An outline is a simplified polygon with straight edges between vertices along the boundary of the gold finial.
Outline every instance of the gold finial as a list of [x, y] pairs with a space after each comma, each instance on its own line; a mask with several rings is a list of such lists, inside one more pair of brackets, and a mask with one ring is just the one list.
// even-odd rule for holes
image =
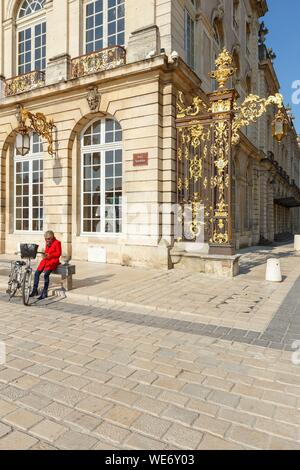
[[233, 57], [225, 47], [215, 61], [216, 69], [215, 71], [211, 72], [210, 76], [217, 81], [220, 89], [224, 88], [226, 83], [229, 79], [229, 78], [235, 74], [236, 69], [233, 65]]

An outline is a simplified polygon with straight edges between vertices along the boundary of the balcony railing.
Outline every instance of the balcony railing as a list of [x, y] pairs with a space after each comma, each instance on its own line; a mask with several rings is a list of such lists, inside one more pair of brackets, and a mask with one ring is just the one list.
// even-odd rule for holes
[[114, 46], [107, 48], [103, 49], [100, 51], [87, 54], [79, 57], [72, 60], [72, 78], [76, 78], [83, 77], [87, 75], [115, 68], [122, 65], [126, 64], [126, 52], [124, 48], [120, 46]]
[[5, 93], [7, 97], [16, 95], [25, 92], [41, 87], [45, 85], [45, 73], [37, 70], [32, 72], [7, 79], [5, 82]]

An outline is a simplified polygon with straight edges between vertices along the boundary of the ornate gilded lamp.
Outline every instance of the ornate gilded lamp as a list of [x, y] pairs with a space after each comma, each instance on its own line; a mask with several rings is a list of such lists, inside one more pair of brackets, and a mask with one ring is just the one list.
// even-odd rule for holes
[[[21, 105], [18, 105], [17, 110], [17, 118], [19, 125], [17, 131], [16, 144], [17, 154], [24, 156], [28, 154], [30, 150], [30, 133], [33, 131], [39, 135], [47, 140], [48, 144], [48, 151], [49, 155], [54, 156], [55, 154], [53, 136], [53, 131], [55, 127], [53, 120], [47, 121], [46, 116], [42, 113], [38, 113], [34, 114], [30, 112]], [[29, 120], [30, 124], [29, 126], [25, 125], [27, 120]]]
[[26, 127], [21, 127], [18, 129], [18, 133], [16, 137], [16, 146], [17, 154], [22, 156], [26, 156], [29, 153], [30, 149], [30, 136]]
[[273, 137], [279, 142], [281, 142], [288, 132], [288, 121], [283, 112], [281, 108], [278, 111], [272, 124], [272, 129]]

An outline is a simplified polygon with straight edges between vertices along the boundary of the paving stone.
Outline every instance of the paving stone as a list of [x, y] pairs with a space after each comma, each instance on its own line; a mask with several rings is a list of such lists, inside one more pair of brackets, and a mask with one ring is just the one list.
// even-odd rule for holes
[[266, 417], [272, 417], [274, 414], [275, 410], [275, 406], [259, 400], [250, 398], [241, 398], [239, 405], [239, 409], [255, 415]]
[[169, 443], [174, 444], [179, 447], [186, 449], [190, 449], [192, 450], [196, 449], [200, 442], [203, 437], [203, 435], [201, 432], [187, 428], [179, 424], [173, 424], [163, 437], [163, 440]]
[[183, 406], [189, 401], [189, 397], [181, 394], [177, 392], [173, 392], [168, 390], [164, 390], [166, 391], [161, 392], [159, 396], [159, 400], [176, 405]]
[[297, 398], [291, 395], [285, 394], [287, 393], [282, 393], [278, 391], [274, 391], [268, 390], [263, 393], [263, 399], [269, 402], [270, 402], [284, 406], [293, 407], [293, 408], [297, 406]]
[[140, 370], [137, 370], [139, 371], [135, 371], [130, 377], [130, 380], [133, 380], [139, 383], [144, 384], [150, 385], [151, 384], [158, 378], [158, 375], [154, 373]]
[[78, 390], [80, 390], [91, 382], [87, 379], [73, 375], [65, 379], [62, 383], [65, 386], [69, 386]]
[[106, 400], [95, 397], [90, 396], [90, 397], [84, 399], [78, 403], [77, 402], [76, 408], [81, 411], [87, 412], [99, 416], [103, 416], [113, 404], [109, 402]]
[[275, 451], [284, 450], [300, 450], [300, 443], [298, 443], [280, 438], [276, 437], [272, 437], [271, 440], [269, 447], [269, 450], [277, 450]]
[[216, 435], [220, 437], [224, 437], [226, 432], [229, 428], [231, 424], [231, 423], [215, 417], [211, 417], [207, 415], [200, 415], [193, 424], [193, 428], [198, 429], [204, 432], [208, 432], [211, 434]]
[[47, 443], [40, 441], [32, 447], [31, 448], [30, 450], [45, 451], [54, 451], [58, 450], [57, 448]]
[[167, 405], [167, 404], [159, 400], [155, 400], [149, 397], [142, 397], [134, 403], [134, 407], [140, 410], [157, 415], [158, 416], [166, 409]]
[[82, 390], [83, 391], [95, 395], [99, 397], [103, 397], [103, 398], [112, 394], [115, 390], [114, 388], [106, 384], [102, 384], [97, 382], [90, 382], [90, 383], [84, 386]]
[[73, 411], [73, 409], [71, 408], [56, 402], [52, 402], [54, 403], [51, 403], [46, 407], [41, 410], [42, 413], [49, 416], [50, 417], [55, 419], [62, 420], [63, 419]]
[[107, 422], [104, 422], [94, 430], [93, 433], [99, 436], [116, 444], [118, 444], [122, 442], [131, 435], [129, 431], [114, 425]]
[[122, 404], [128, 405], [132, 405], [140, 398], [139, 395], [130, 391], [122, 390], [118, 390], [110, 394], [109, 398], [110, 400], [118, 402]]
[[11, 427], [6, 425], [1, 422], [0, 423], [0, 439], [4, 436], [11, 432]]
[[36, 377], [29, 375], [23, 375], [23, 376], [17, 379], [12, 382], [12, 385], [16, 386], [16, 387], [26, 391], [27, 390], [29, 390], [36, 385], [40, 383], [40, 379]]
[[88, 450], [95, 446], [98, 441], [94, 438], [85, 434], [80, 433], [73, 431], [67, 431], [55, 441], [55, 445], [60, 449], [71, 450]]
[[106, 385], [112, 386], [116, 388], [120, 388], [126, 390], [134, 390], [138, 383], [131, 380], [132, 379], [128, 380], [118, 377], [114, 377], [106, 383], [108, 384]]
[[201, 442], [197, 448], [199, 450], [245, 450], [245, 447], [242, 446], [232, 442], [228, 442], [228, 441], [215, 436], [209, 434], [205, 434]]
[[276, 435], [282, 438], [290, 439], [295, 441], [298, 440], [298, 434], [299, 428], [290, 424], [285, 424], [281, 422], [276, 422], [273, 420], [262, 418], [258, 418], [255, 423], [255, 429], [265, 432], [269, 434]]
[[57, 382], [61, 382], [67, 378], [68, 378], [69, 374], [62, 372], [64, 371], [56, 370], [51, 370], [51, 371], [43, 375], [43, 379], [52, 381]]
[[69, 414], [65, 416], [64, 421], [66, 423], [71, 427], [78, 430], [82, 432], [91, 431], [92, 431], [98, 426], [99, 426], [102, 421], [99, 417], [92, 416], [75, 410]]
[[231, 394], [227, 392], [223, 391], [216, 390], [211, 393], [208, 398], [209, 401], [217, 404], [227, 406], [233, 408], [237, 407], [240, 401], [240, 396]]
[[270, 438], [269, 434], [254, 430], [244, 427], [236, 425], [233, 425], [229, 432], [228, 436], [232, 440], [238, 443], [260, 450], [264, 450], [268, 449]]
[[30, 408], [37, 410], [44, 408], [49, 405], [52, 401], [52, 400], [46, 397], [40, 396], [36, 394], [32, 393], [29, 393], [18, 399], [18, 403], [25, 405]]
[[52, 421], [45, 419], [33, 427], [30, 431], [31, 433], [41, 439], [45, 439], [47, 441], [53, 442], [57, 440], [60, 436], [61, 435], [68, 431], [68, 428]]
[[34, 438], [31, 436], [22, 432], [16, 431], [14, 431], [0, 439], [0, 450], [27, 450], [34, 446], [38, 441]]
[[28, 394], [28, 392], [17, 388], [13, 386], [7, 386], [7, 387], [0, 390], [0, 396], [7, 398], [13, 401], [18, 400], [20, 400]]
[[128, 427], [130, 427], [135, 420], [141, 415], [141, 413], [137, 411], [130, 408], [119, 405], [115, 405], [102, 417], [106, 420], [112, 421], [116, 424], [121, 425]]
[[148, 435], [157, 438], [161, 438], [164, 433], [171, 427], [171, 423], [165, 420], [157, 418], [147, 414], [143, 414], [133, 423], [132, 428], [134, 430]]
[[17, 409], [16, 405], [13, 404], [0, 399], [0, 418], [9, 414]]
[[180, 381], [172, 378], [166, 378], [160, 377], [152, 384], [163, 389], [176, 391], [180, 391], [183, 387], [184, 383]]
[[39, 377], [42, 376], [48, 372], [52, 371], [51, 370], [51, 368], [43, 365], [37, 364], [36, 365], [29, 367], [26, 369], [25, 370], [26, 374], [31, 374]]
[[229, 422], [235, 423], [243, 425], [250, 427], [254, 427], [253, 426], [256, 420], [256, 416], [252, 415], [239, 411], [235, 409], [230, 409], [222, 407], [221, 407], [217, 416]]
[[164, 443], [136, 433], [132, 433], [128, 439], [123, 443], [130, 448], [137, 450], [164, 450], [167, 448], [167, 444]]
[[182, 388], [181, 392], [186, 395], [194, 397], [198, 399], [206, 399], [210, 393], [212, 389], [203, 386], [201, 385], [191, 384], [187, 384]]
[[161, 390], [158, 388], [150, 385], [140, 384], [133, 389], [134, 393], [137, 393], [144, 396], [151, 398], [156, 398], [161, 394]]
[[20, 409], [10, 414], [5, 416], [3, 419], [3, 421], [11, 426], [20, 428], [25, 431], [29, 429], [36, 424], [41, 421], [42, 421], [43, 417], [27, 410], [21, 409]]
[[0, 371], [0, 382], [9, 383], [10, 383], [16, 379], [17, 379], [23, 375], [23, 373], [14, 369], [10, 369], [6, 368], [6, 369]]
[[174, 405], [170, 405], [162, 414], [163, 417], [176, 421], [182, 424], [190, 425], [199, 417], [198, 413]]

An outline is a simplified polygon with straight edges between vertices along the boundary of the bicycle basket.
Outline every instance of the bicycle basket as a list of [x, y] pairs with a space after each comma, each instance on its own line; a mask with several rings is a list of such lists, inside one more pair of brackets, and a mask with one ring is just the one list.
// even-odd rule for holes
[[36, 259], [38, 249], [39, 245], [33, 244], [20, 244], [21, 258]]

